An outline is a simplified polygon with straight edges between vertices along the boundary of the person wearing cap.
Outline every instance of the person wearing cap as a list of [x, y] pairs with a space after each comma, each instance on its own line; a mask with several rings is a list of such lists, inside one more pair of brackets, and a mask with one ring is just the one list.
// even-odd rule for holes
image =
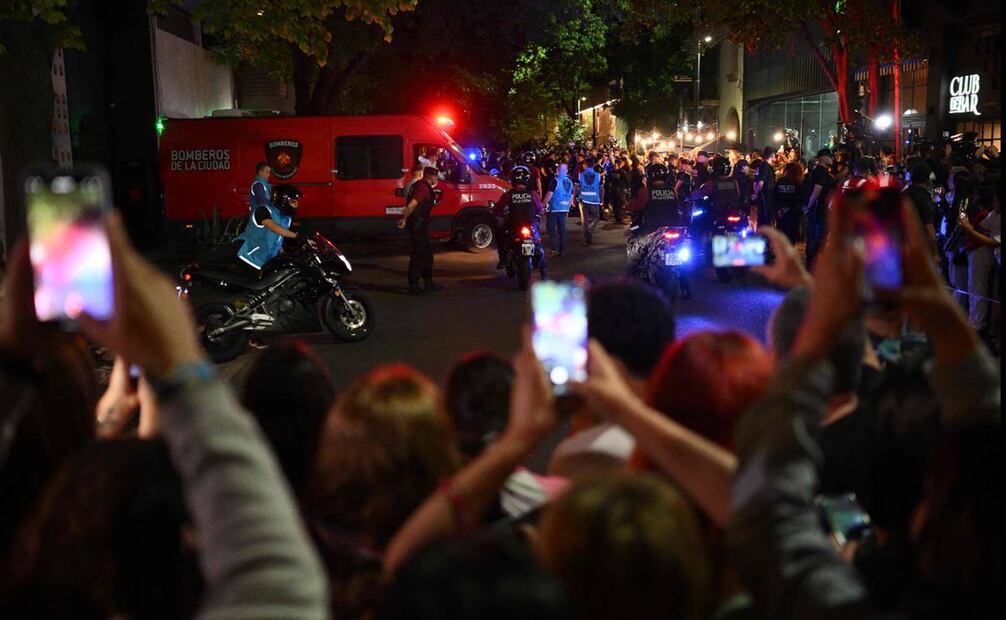
[[936, 220], [936, 210], [932, 196], [932, 183], [933, 173], [930, 167], [924, 163], [918, 163], [909, 170], [907, 178], [908, 183], [903, 193], [917, 211], [920, 220], [926, 231], [925, 238], [933, 258], [937, 263], [941, 262], [936, 240], [935, 224]]
[[817, 253], [822, 247], [827, 234], [828, 201], [835, 186], [835, 181], [831, 173], [833, 162], [832, 151], [826, 148], [817, 153], [816, 162], [810, 173], [809, 187], [811, 188], [807, 204], [804, 208], [808, 221], [808, 231], [806, 249], [806, 258], [808, 269], [812, 266]]
[[[433, 282], [433, 253], [430, 235], [431, 210], [438, 201], [441, 190], [435, 189], [438, 182], [438, 169], [429, 166], [424, 168], [422, 179], [412, 185], [403, 214], [397, 223], [399, 229], [408, 229], [411, 247], [408, 275], [410, 295], [443, 290]], [[423, 287], [419, 285], [421, 279], [424, 283]]]

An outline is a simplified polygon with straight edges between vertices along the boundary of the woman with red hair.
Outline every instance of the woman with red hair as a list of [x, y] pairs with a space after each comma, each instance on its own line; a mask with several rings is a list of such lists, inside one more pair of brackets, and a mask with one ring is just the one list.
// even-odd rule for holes
[[702, 330], [668, 346], [649, 380], [647, 395], [647, 403], [681, 425], [733, 452], [733, 433], [735, 424], [743, 411], [762, 395], [772, 376], [772, 356], [757, 340], [739, 331], [715, 332]]
[[631, 434], [636, 439], [636, 454], [632, 460], [633, 464], [658, 471], [675, 482], [717, 527], [726, 527], [730, 514], [730, 497], [737, 461], [733, 451], [733, 428], [741, 413], [760, 396], [771, 377], [773, 369], [772, 358], [756, 340], [740, 332], [699, 332], [669, 346], [651, 377], [646, 402], [639, 398], [622, 381], [610, 356], [597, 342], [591, 342], [588, 381], [572, 387], [599, 413]]

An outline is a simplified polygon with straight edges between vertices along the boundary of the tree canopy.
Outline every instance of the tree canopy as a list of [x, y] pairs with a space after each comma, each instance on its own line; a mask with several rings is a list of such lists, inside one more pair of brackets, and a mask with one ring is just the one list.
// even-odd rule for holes
[[[3, 0], [0, 4], [0, 22], [16, 22], [27, 23], [36, 20], [48, 25], [53, 45], [67, 48], [78, 49], [84, 49], [83, 39], [79, 28], [67, 22], [67, 14], [70, 8], [67, 0]], [[0, 40], [0, 56], [6, 55], [7, 49]]]

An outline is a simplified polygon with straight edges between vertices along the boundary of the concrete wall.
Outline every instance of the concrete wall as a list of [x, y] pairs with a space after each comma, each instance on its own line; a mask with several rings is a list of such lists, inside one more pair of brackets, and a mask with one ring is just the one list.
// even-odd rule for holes
[[721, 135], [725, 136], [728, 131], [735, 131], [737, 138], [744, 136], [742, 124], [744, 116], [744, 48], [736, 45], [725, 39], [721, 44], [718, 79], [719, 93], [718, 125]]
[[154, 28], [154, 45], [159, 115], [171, 118], [198, 118], [208, 116], [215, 110], [234, 108], [235, 86], [231, 68], [216, 63], [208, 50], [159, 28]]

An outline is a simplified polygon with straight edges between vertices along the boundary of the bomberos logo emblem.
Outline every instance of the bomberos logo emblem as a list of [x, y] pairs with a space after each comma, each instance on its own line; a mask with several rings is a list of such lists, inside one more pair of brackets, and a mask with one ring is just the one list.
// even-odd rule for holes
[[301, 162], [302, 146], [299, 141], [286, 139], [268, 141], [265, 146], [266, 160], [272, 168], [274, 174], [277, 178], [285, 180], [295, 175]]

